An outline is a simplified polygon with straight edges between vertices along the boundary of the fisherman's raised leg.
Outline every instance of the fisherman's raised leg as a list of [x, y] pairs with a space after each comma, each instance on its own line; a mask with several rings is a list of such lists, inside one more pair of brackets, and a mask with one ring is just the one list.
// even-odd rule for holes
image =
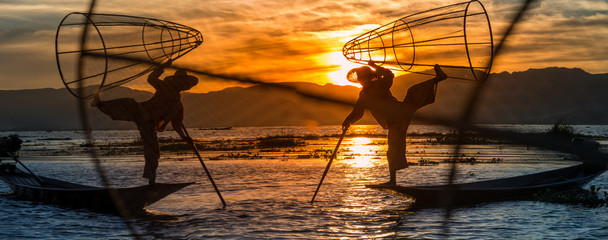
[[436, 76], [434, 79], [437, 82], [447, 79], [448, 76], [443, 71], [437, 63], [434, 67], [435, 72]]
[[98, 100], [100, 99], [96, 97], [93, 101], [92, 106], [96, 107], [102, 112], [107, 115], [114, 120], [132, 121], [136, 122], [142, 117], [141, 109], [138, 104], [134, 99], [130, 98], [122, 98], [104, 101]]

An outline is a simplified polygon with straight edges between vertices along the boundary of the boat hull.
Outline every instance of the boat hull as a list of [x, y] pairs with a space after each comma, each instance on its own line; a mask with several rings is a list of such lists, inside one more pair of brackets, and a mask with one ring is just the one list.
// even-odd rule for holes
[[448, 207], [472, 205], [480, 203], [489, 202], [532, 199], [535, 194], [541, 193], [547, 191], [560, 191], [578, 188], [592, 180], [603, 173], [607, 170], [606, 165], [598, 164], [581, 164], [565, 168], [521, 176], [484, 181], [460, 184], [425, 186], [400, 186], [368, 185], [368, 187], [397, 195], [415, 199], [413, 207], [418, 208]]
[[97, 187], [75, 184], [51, 178], [41, 177], [42, 182], [38, 181], [32, 174], [22, 172], [18, 170], [11, 173], [4, 172], [0, 174], [0, 178], [11, 188], [13, 197], [22, 200], [27, 200], [63, 206], [78, 209], [82, 208], [97, 212], [113, 214], [127, 217], [140, 215], [145, 212], [143, 208], [193, 183], [159, 183], [151, 185], [123, 188], [107, 188]]

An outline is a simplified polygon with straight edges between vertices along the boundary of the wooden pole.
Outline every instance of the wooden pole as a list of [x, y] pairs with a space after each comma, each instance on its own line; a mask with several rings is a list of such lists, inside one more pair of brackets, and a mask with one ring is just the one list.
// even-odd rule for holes
[[16, 162], [26, 169], [36, 180], [42, 186], [46, 185], [45, 184], [45, 182], [39, 177], [35, 174], [24, 164], [16, 157], [9, 152], [7, 150], [6, 154]]
[[[211, 175], [202, 158], [196, 146], [193, 141], [189, 141], [189, 143], [193, 149], [193, 150], [195, 154], [198, 158], [204, 170], [210, 181], [222, 203], [224, 208], [226, 205], [226, 203], [221, 194]], [[192, 139], [187, 131], [185, 126], [182, 123], [182, 128], [185, 134], [190, 140]]]
[[311, 203], [311, 204], [314, 203], [315, 198], [321, 186], [323, 181], [327, 174], [329, 170], [333, 160], [334, 160], [337, 154], [337, 152], [345, 135], [347, 131], [347, 129], [345, 128], [342, 133], [336, 146], [325, 169], [321, 179], [312, 198]]

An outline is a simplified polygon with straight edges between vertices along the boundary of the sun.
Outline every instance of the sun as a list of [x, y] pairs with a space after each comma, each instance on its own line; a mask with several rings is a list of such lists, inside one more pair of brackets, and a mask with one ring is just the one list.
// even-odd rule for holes
[[361, 67], [361, 65], [348, 61], [342, 54], [342, 52], [330, 52], [324, 56], [327, 65], [338, 66], [336, 70], [327, 72], [327, 78], [330, 83], [337, 85], [347, 85], [361, 87], [359, 84], [350, 82], [346, 79], [346, 75], [350, 70], [354, 68]]

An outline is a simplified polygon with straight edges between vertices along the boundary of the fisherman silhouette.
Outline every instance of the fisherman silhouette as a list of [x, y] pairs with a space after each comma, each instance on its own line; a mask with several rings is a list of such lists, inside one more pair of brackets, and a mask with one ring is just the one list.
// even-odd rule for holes
[[388, 146], [387, 157], [390, 175], [390, 180], [382, 185], [396, 185], [396, 173], [397, 171], [408, 167], [406, 157], [406, 140], [407, 130], [416, 111], [426, 105], [434, 103], [438, 83], [448, 77], [441, 69], [438, 65], [433, 66], [436, 74], [435, 78], [419, 83], [409, 88], [406, 96], [403, 101], [399, 101], [394, 97], [390, 91], [393, 82], [394, 74], [388, 69], [381, 67], [370, 61], [368, 65], [375, 69], [373, 70], [367, 66], [356, 68], [349, 71], [347, 75], [347, 79], [352, 82], [358, 82], [363, 86], [358, 99], [352, 111], [343, 122], [343, 130], [349, 129], [350, 125], [362, 118], [367, 108], [376, 120], [384, 129], [388, 129]]
[[96, 107], [114, 120], [132, 121], [137, 125], [142, 141], [144, 149], [145, 167], [144, 165], [143, 177], [148, 179], [150, 185], [155, 183], [156, 175], [160, 153], [158, 138], [156, 132], [163, 132], [170, 121], [174, 130], [188, 143], [192, 143], [193, 140], [185, 134], [182, 123], [183, 119], [183, 107], [180, 93], [190, 89], [198, 83], [198, 78], [187, 74], [185, 70], [178, 69], [173, 76], [169, 76], [162, 80], [158, 79], [164, 71], [163, 69], [172, 63], [168, 62], [157, 67], [148, 77], [148, 83], [155, 89], [155, 93], [149, 100], [139, 103], [131, 98], [122, 98], [105, 101], [101, 101], [97, 93], [91, 106]]

